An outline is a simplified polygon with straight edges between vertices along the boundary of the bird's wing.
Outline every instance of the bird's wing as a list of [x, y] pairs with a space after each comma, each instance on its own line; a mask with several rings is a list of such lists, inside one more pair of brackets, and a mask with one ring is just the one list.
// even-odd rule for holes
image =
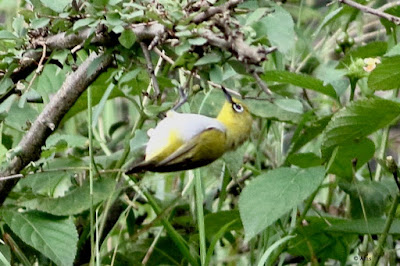
[[186, 144], [192, 141], [197, 136], [209, 128], [214, 128], [225, 132], [225, 126], [215, 119], [201, 115], [195, 114], [183, 114], [171, 111], [167, 113], [167, 117], [161, 121], [151, 133], [150, 139], [146, 148], [146, 160], [150, 161], [161, 156], [162, 160], [176, 151], [181, 147], [186, 148]]
[[190, 169], [202, 166], [212, 162], [218, 158], [224, 153], [225, 147], [225, 132], [217, 128], [210, 127], [199, 134], [183, 145], [162, 161], [154, 165], [154, 171], [166, 172], [169, 171], [176, 171]]

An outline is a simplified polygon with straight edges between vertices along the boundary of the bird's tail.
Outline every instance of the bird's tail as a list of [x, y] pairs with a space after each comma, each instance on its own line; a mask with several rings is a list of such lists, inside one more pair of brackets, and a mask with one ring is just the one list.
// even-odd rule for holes
[[134, 164], [124, 173], [128, 175], [138, 173], [142, 173], [149, 170], [150, 169], [154, 166], [154, 163], [147, 161], [143, 161]]

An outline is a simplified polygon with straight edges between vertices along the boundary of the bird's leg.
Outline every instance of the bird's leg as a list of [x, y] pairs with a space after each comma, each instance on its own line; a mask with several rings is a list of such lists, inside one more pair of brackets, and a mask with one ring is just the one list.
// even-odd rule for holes
[[178, 103], [171, 109], [175, 111], [185, 103], [187, 102], [188, 96], [184, 91], [182, 87], [180, 86], [179, 85], [178, 89], [180, 97], [179, 101], [178, 102]]

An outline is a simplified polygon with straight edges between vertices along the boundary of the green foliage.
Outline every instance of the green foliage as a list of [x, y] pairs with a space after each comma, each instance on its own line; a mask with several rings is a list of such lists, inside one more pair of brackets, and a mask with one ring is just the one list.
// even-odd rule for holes
[[321, 81], [310, 76], [303, 75], [289, 72], [285, 71], [267, 71], [262, 78], [266, 81], [273, 81], [282, 83], [287, 84], [291, 84], [298, 87], [313, 90], [329, 96], [336, 99], [336, 92], [330, 84], [326, 85]]
[[337, 146], [337, 150], [335, 151], [334, 158], [332, 158], [328, 170], [327, 168], [328, 173], [334, 174], [338, 177], [348, 179], [346, 180], [351, 181], [353, 176], [353, 172], [357, 170], [366, 163], [373, 157], [375, 151], [375, 147], [373, 142], [369, 139], [362, 139], [360, 140], [356, 140], [352, 142]]
[[331, 153], [333, 148], [351, 141], [359, 140], [364, 137], [368, 136], [372, 133], [395, 122], [399, 118], [400, 112], [400, 105], [395, 102], [378, 98], [372, 98], [370, 99], [363, 99], [350, 104], [350, 105], [336, 113], [324, 131], [323, 142], [321, 147], [323, 156], [329, 156]]
[[69, 218], [60, 217], [60, 218], [37, 212], [19, 212], [14, 209], [4, 209], [0, 212], [2, 218], [18, 237], [26, 243], [42, 253], [58, 265], [72, 265], [76, 254], [78, 236], [73, 221]]
[[400, 86], [399, 78], [400, 76], [400, 72], [396, 70], [399, 69], [400, 63], [400, 56], [392, 56], [394, 57], [385, 58], [382, 62], [382, 64], [379, 64], [375, 70], [371, 74], [368, 79], [368, 85], [371, 89], [376, 90], [385, 90], [398, 89]]
[[[399, 157], [397, 124], [400, 117], [400, 47], [397, 26], [393, 23], [336, 1], [327, 6], [315, 1], [244, 1], [236, 6], [213, 9], [233, 1], [150, 1], [94, 0], [90, 1], [54, 0], [0, 1], [0, 16], [4, 23], [0, 27], [0, 170], [0, 213], [0, 264], [77, 265], [93, 264], [116, 265], [211, 265], [237, 263], [247, 265], [274, 265], [292, 258], [299, 264], [352, 264], [356, 258], [370, 253], [382, 264], [392, 265], [398, 261], [393, 251], [399, 239], [400, 231], [396, 178], [399, 173], [395, 165], [387, 167], [387, 161], [397, 162]], [[151, 131], [180, 100], [179, 88], [183, 88], [189, 99], [177, 111], [216, 117], [225, 99], [220, 86], [240, 94], [232, 96], [244, 102], [253, 117], [252, 132], [237, 150], [224, 154], [218, 161], [197, 170], [167, 173], [142, 173], [129, 177], [122, 174], [131, 163], [142, 161]], [[93, 82], [77, 80], [91, 89], [83, 92], [69, 109], [61, 103], [49, 111], [62, 110], [66, 114], [51, 122], [45, 113], [60, 93], [76, 93], [68, 87], [76, 81], [70, 78], [92, 53], [103, 53], [104, 57], [92, 61], [83, 77], [93, 75], [103, 58], [111, 54], [112, 61]], [[28, 151], [20, 142], [25, 136], [32, 136], [31, 140], [44, 140]], [[371, 8], [380, 8], [384, 1], [356, 1]], [[399, 6], [384, 11], [400, 17]], [[153, 49], [142, 51], [143, 43]], [[36, 121], [41, 113], [46, 117]], [[274, 45], [275, 51], [266, 53]]]
[[239, 204], [239, 208], [247, 239], [250, 239], [263, 230], [289, 211], [294, 208], [311, 194], [321, 183], [324, 177], [324, 171], [323, 167], [315, 167], [306, 169], [278, 168], [258, 177], [246, 186], [240, 197]]
[[93, 183], [93, 198], [90, 197], [90, 191], [89, 182], [85, 182], [82, 186], [72, 190], [62, 197], [55, 198], [38, 196], [30, 200], [20, 202], [20, 205], [25, 207], [28, 209], [33, 209], [59, 216], [66, 216], [78, 214], [89, 209], [91, 205], [95, 205], [105, 200], [113, 190], [116, 182], [110, 179], [104, 178]]

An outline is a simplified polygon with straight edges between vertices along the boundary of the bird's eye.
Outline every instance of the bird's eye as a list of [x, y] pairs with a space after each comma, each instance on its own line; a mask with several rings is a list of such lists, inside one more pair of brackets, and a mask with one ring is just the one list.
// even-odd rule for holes
[[243, 112], [243, 110], [244, 110], [242, 105], [237, 103], [233, 103], [233, 104], [232, 106], [235, 111], [239, 113]]

